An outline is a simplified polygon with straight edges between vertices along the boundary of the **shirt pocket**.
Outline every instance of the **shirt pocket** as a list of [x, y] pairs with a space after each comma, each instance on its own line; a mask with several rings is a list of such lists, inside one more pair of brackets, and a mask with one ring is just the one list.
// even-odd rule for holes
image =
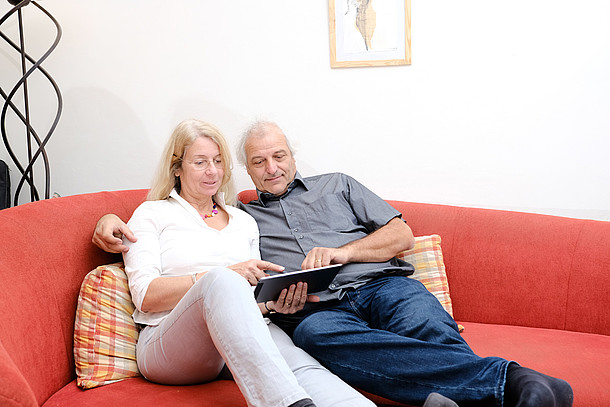
[[345, 231], [351, 228], [354, 224], [355, 218], [348, 203], [342, 197], [335, 194], [330, 194], [321, 196], [313, 202], [309, 203], [304, 209], [308, 224], [312, 232], [317, 232], [327, 230], [331, 230], [337, 232]]

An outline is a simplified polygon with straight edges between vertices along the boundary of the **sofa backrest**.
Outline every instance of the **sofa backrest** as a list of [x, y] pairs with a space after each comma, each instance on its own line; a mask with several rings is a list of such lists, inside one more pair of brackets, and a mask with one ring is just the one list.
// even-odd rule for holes
[[39, 404], [75, 377], [73, 357], [73, 329], [77, 299], [81, 283], [86, 274], [99, 265], [120, 260], [120, 255], [105, 254], [90, 242], [96, 221], [104, 214], [113, 212], [126, 219], [145, 198], [146, 190], [133, 191], [105, 192], [58, 198], [25, 204], [9, 209], [0, 210], [0, 287], [0, 351], [11, 358], [15, 367], [10, 374], [21, 374]]
[[448, 277], [454, 315], [457, 320], [558, 329], [610, 335], [610, 313], [607, 306], [610, 295], [610, 222], [578, 219], [527, 213], [396, 201], [388, 201], [399, 210], [416, 235], [439, 234]]

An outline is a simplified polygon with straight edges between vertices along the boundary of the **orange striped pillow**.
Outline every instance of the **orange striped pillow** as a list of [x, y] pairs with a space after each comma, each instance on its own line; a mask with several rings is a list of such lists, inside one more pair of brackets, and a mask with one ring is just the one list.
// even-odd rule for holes
[[419, 280], [436, 297], [448, 313], [453, 317], [453, 312], [449, 289], [443, 258], [441, 247], [441, 237], [438, 235], [415, 237], [415, 245], [412, 249], [399, 253], [398, 258], [408, 262], [413, 265], [415, 269], [414, 273], [409, 277]]
[[74, 353], [78, 386], [84, 389], [89, 389], [139, 375], [135, 350], [139, 332], [131, 316], [135, 308], [132, 302], [123, 263], [116, 263], [99, 267], [87, 274], [81, 286], [77, 308], [74, 333]]

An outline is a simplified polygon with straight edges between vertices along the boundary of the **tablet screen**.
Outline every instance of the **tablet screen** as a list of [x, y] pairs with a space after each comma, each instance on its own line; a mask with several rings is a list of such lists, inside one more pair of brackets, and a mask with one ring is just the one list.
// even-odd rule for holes
[[258, 283], [254, 291], [255, 300], [259, 303], [271, 300], [275, 301], [283, 289], [299, 282], [306, 282], [308, 285], [308, 294], [314, 293], [326, 290], [340, 269], [343, 264], [334, 264], [328, 266], [310, 269], [279, 273], [272, 276], [261, 278]]

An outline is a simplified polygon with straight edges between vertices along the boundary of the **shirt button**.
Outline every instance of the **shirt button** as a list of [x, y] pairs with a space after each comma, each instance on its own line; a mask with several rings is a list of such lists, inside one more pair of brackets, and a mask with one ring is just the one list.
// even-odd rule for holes
[[294, 228], [294, 232], [298, 232], [299, 230], [299, 228]]
[[329, 288], [334, 289], [336, 288], [336, 284], [332, 283], [329, 287]]
[[298, 237], [299, 239], [303, 239], [305, 237], [303, 235], [299, 235]]

